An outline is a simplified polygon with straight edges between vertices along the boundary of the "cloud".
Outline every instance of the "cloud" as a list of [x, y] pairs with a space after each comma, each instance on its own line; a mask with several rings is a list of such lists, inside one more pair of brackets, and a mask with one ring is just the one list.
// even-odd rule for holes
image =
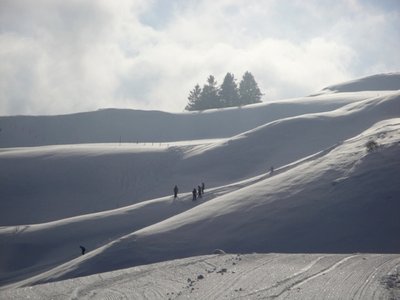
[[[32, 113], [38, 114], [71, 112], [98, 108], [104, 106], [113, 106], [115, 99], [114, 92], [118, 86], [120, 73], [125, 71], [127, 55], [122, 42], [125, 38], [123, 24], [132, 20], [130, 10], [141, 11], [140, 3], [119, 1], [118, 5], [111, 6], [108, 1], [38, 1], [34, 3], [19, 1], [6, 1], [1, 3], [1, 10], [0, 60], [0, 85], [1, 89], [0, 110], [2, 114]], [[122, 16], [123, 22], [119, 21], [118, 16]]]
[[374, 2], [353, 0], [329, 2], [325, 1], [231, 0], [195, 0], [147, 1], [143, 0], [99, 1], [80, 0], [62, 1], [39, 0], [35, 1], [5, 0], [0, 3], [0, 114], [44, 114], [67, 113], [109, 107], [118, 107], [182, 111], [187, 101], [186, 96], [196, 83], [203, 84], [210, 73], [221, 82], [226, 72], [233, 72], [238, 80], [246, 70], [251, 71], [266, 95], [265, 100], [307, 95], [335, 82], [380, 72], [399, 71], [400, 61], [396, 50], [400, 47], [399, 24], [399, 7], [387, 0], [378, 5]]

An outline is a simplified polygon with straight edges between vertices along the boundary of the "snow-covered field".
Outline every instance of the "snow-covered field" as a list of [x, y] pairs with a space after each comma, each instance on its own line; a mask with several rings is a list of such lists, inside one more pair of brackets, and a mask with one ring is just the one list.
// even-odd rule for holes
[[[399, 296], [400, 274], [400, 217], [400, 73], [378, 75], [329, 87], [313, 96], [251, 106], [194, 113], [170, 114], [159, 112], [109, 110], [71, 115], [44, 117], [0, 117], [0, 298], [63, 299], [98, 298], [125, 298], [263, 299], [267, 298], [314, 299], [395, 299]], [[202, 198], [192, 202], [191, 190], [202, 182], [207, 184]], [[175, 200], [171, 190], [177, 183], [180, 195]], [[212, 255], [215, 249], [222, 249], [229, 254]], [[79, 245], [84, 245], [88, 253], [80, 255]], [[368, 150], [367, 143], [372, 141], [372, 149]]]
[[234, 254], [228, 255], [209, 255], [171, 261], [99, 274], [25, 288], [4, 290], [1, 295], [6, 299], [199, 299], [390, 299], [399, 299], [400, 259], [399, 255], [355, 254]]

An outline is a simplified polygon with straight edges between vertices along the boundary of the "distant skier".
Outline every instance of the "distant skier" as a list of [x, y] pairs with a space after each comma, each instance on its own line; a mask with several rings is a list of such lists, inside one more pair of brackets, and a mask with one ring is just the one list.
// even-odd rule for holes
[[197, 191], [195, 187], [192, 192], [193, 197], [192, 199], [194, 202], [197, 198]]
[[79, 246], [81, 250], [81, 254], [84, 255], [86, 250], [84, 246], [81, 245]]
[[176, 184], [173, 190], [174, 192], [174, 198], [177, 198], [178, 192], [178, 188]]
[[202, 190], [200, 184], [198, 187], [198, 197], [201, 198], [202, 198]]
[[202, 182], [201, 187], [202, 194], [204, 194], [205, 186], [204, 182]]
[[271, 165], [269, 174], [272, 175], [274, 171], [274, 167], [272, 166]]

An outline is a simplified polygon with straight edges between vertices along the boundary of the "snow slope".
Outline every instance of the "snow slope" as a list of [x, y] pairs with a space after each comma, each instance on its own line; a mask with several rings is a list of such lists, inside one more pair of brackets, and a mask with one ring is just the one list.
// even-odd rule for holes
[[308, 113], [313, 113], [331, 110], [352, 102], [376, 95], [376, 93], [355, 93], [349, 95], [345, 94], [323, 95], [323, 97], [308, 97], [283, 101], [270, 102], [237, 108], [217, 109], [198, 112], [177, 113], [169, 113], [158, 111], [146, 111], [115, 109], [106, 109], [97, 111], [66, 115], [50, 116], [0, 116], [0, 148], [66, 144], [137, 142], [165, 142], [229, 137], [277, 119]]
[[[199, 135], [194, 132], [189, 141], [176, 142], [167, 135], [166, 142], [63, 145], [11, 148], [12, 143], [29, 146], [33, 140], [23, 135], [14, 139], [5, 138], [0, 155], [0, 285], [12, 284], [0, 295], [25, 295], [26, 290], [14, 290], [14, 287], [70, 278], [178, 258], [209, 254], [217, 248], [233, 253], [272, 252], [301, 253], [349, 253], [360, 252], [381, 253], [371, 265], [377, 272], [372, 273], [361, 267], [361, 255], [355, 257], [362, 277], [387, 276], [398, 262], [398, 256], [381, 254], [400, 252], [400, 242], [397, 237], [400, 228], [398, 175], [400, 171], [399, 151], [400, 135], [400, 91], [379, 91], [329, 94], [286, 101], [268, 106], [280, 109], [266, 114], [265, 104], [241, 108], [207, 112], [182, 114], [188, 120], [180, 133], [190, 134], [193, 119], [206, 116], [203, 120], [221, 119], [226, 125], [236, 113], [257, 117], [269, 115], [264, 122], [241, 130], [233, 137], [225, 130], [202, 137], [225, 137], [212, 140], [192, 140]], [[284, 270], [284, 280], [269, 281], [271, 295], [295, 297], [290, 291], [298, 280], [313, 284], [321, 277], [314, 267], [326, 269], [337, 279], [343, 267], [354, 258], [350, 255], [281, 255], [275, 259], [289, 259], [288, 264], [277, 263], [283, 268], [299, 269], [292, 274]], [[202, 181], [206, 182], [206, 194], [196, 202], [191, 201], [190, 191]], [[264, 263], [257, 259], [242, 271], [265, 268]], [[188, 271], [177, 262], [168, 262], [174, 272], [183, 273]], [[372, 140], [380, 145], [375, 151], [367, 152], [366, 143]], [[88, 279], [88, 291], [99, 283], [101, 276]], [[366, 284], [388, 291], [376, 278]], [[180, 188], [179, 198], [172, 199], [172, 188], [176, 183]], [[257, 283], [244, 297], [257, 298]], [[162, 292], [155, 297], [163, 299], [164, 288], [155, 283], [153, 288]], [[150, 266], [145, 273], [163, 281]], [[85, 245], [89, 252], [80, 257], [79, 244]], [[151, 138], [160, 137], [166, 132], [161, 130], [154, 135], [145, 130]], [[93, 131], [85, 131], [81, 136], [87, 142]], [[315, 273], [296, 277], [304, 268]], [[64, 127], [63, 115], [53, 118]], [[211, 132], [213, 121], [202, 125]], [[48, 141], [55, 141], [56, 133], [48, 135]], [[241, 276], [232, 279], [247, 285]], [[360, 283], [349, 281], [349, 290]], [[271, 165], [276, 166], [273, 174], [267, 173]], [[215, 258], [217, 264], [224, 264], [223, 258]], [[138, 291], [138, 297], [146, 297], [145, 291]], [[209, 297], [217, 299], [221, 295], [216, 292]], [[168, 124], [156, 120], [158, 112], [154, 115], [156, 124]], [[271, 259], [269, 267], [274, 268], [275, 258]], [[141, 273], [146, 266], [131, 271]], [[10, 117], [8, 121], [16, 122], [19, 117]], [[67, 286], [65, 293], [74, 295]], [[326, 259], [332, 263], [320, 265]], [[61, 283], [55, 289], [65, 289]], [[120, 273], [109, 273], [110, 278]], [[44, 291], [38, 286], [38, 295]], [[310, 265], [303, 263], [310, 258]], [[206, 291], [199, 288], [199, 295]], [[94, 140], [99, 138], [94, 131]], [[278, 286], [281, 292], [273, 291]]]
[[346, 82], [329, 86], [323, 89], [324, 92], [336, 92], [334, 93], [343, 92], [371, 91], [377, 91], [400, 90], [400, 73], [388, 73], [386, 74], [379, 74], [362, 78], [348, 82]]
[[[192, 208], [199, 203], [192, 203], [190, 194], [180, 194], [176, 200], [169, 196], [143, 202], [118, 209], [74, 217], [41, 224], [0, 227], [0, 263], [1, 269], [0, 282], [4, 283], [13, 278], [26, 277], [26, 273], [35, 273], [50, 268], [79, 256], [81, 254], [77, 251], [77, 244], [83, 244], [89, 249], [94, 249], [131, 232], [158, 222]], [[249, 180], [242, 182], [209, 190], [202, 199], [202, 203], [219, 195], [242, 187], [249, 184]], [[261, 180], [256, 178], [252, 181]]]
[[[400, 251], [400, 240], [396, 237], [400, 227], [400, 219], [398, 219], [400, 187], [397, 183], [400, 166], [399, 156], [400, 152], [400, 118], [381, 122], [359, 135], [288, 169], [249, 184], [241, 189], [222, 195], [186, 211], [117, 239], [106, 245], [32, 279], [32, 282], [62, 279], [108, 271], [142, 264], [209, 253], [218, 248], [235, 253], [263, 252], [320, 253], [346, 253], [359, 252], [382, 253], [396, 253]], [[376, 140], [381, 146], [378, 152], [366, 152], [365, 143], [372, 139]]]
[[335, 110], [321, 113], [303, 115], [277, 120], [231, 138], [222, 140], [179, 143], [156, 143], [143, 145], [129, 144], [72, 145], [18, 148], [5, 148], [0, 153], [0, 193], [6, 197], [0, 203], [0, 225], [17, 225], [46, 222], [64, 218], [116, 208], [163, 196], [169, 193], [174, 185], [178, 184], [182, 191], [188, 192], [203, 181], [214, 187], [228, 184], [265, 173], [271, 165], [279, 167], [330, 147], [365, 130], [380, 120], [399, 116], [400, 108], [400, 92], [391, 95], [372, 98], [347, 105]]
[[296, 299], [399, 299], [400, 255], [352, 254], [343, 255], [323, 254], [304, 255], [300, 254], [256, 254], [238, 255], [222, 255], [200, 256], [127, 269], [25, 288], [0, 291], [0, 298], [9, 299], [154, 299]]

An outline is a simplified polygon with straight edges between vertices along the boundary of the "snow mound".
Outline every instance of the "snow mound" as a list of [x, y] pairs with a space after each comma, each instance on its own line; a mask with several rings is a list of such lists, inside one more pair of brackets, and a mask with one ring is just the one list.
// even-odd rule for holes
[[400, 90], [400, 73], [388, 73], [386, 74], [380, 74], [374, 75], [351, 81], [329, 86], [323, 89], [324, 92], [330, 92], [339, 93], [346, 92], [369, 91], [379, 91]]

